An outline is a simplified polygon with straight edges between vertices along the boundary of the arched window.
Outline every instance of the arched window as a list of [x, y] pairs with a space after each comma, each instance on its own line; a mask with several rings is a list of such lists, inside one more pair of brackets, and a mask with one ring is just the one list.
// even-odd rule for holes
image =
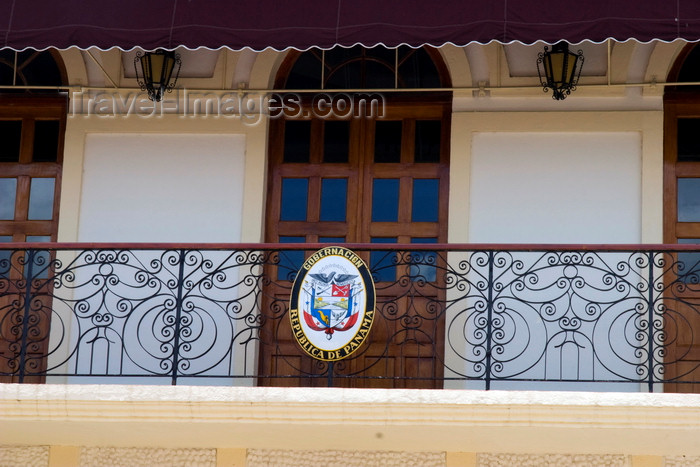
[[406, 46], [395, 49], [376, 47], [369, 49], [359, 46], [345, 49], [339, 47], [326, 51], [315, 49], [302, 53], [293, 53], [284, 63], [292, 68], [286, 73], [284, 64], [280, 73], [275, 88], [296, 89], [383, 89], [432, 88], [449, 87], [449, 77], [437, 51], [423, 48], [415, 49]]
[[17, 86], [18, 90], [4, 89], [3, 92], [41, 93], [46, 93], [48, 90], [26, 89], [21, 87], [42, 86], [57, 87], [65, 84], [66, 73], [59, 55], [56, 51], [47, 51], [41, 52], [30, 50], [19, 52], [4, 48], [0, 53], [0, 86]]

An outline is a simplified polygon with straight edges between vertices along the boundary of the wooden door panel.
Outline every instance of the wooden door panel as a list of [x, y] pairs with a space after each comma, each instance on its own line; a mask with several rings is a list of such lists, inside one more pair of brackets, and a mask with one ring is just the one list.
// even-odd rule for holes
[[46, 378], [41, 374], [45, 372], [52, 310], [51, 306], [52, 302], [51, 296], [33, 286], [30, 292], [29, 304], [26, 303], [26, 290], [23, 279], [0, 279], [0, 382], [8, 383], [12, 382], [43, 383]]
[[[675, 380], [684, 381], [700, 381], [700, 360], [685, 359], [678, 362], [666, 364], [667, 375]], [[666, 383], [664, 386], [664, 392], [685, 393], [700, 393], [700, 383]]]

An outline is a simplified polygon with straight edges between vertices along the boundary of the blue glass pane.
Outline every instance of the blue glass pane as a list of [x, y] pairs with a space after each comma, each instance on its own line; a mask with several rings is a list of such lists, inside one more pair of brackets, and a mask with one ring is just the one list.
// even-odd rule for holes
[[325, 243], [340, 244], [345, 243], [345, 237], [319, 237], [319, 243]]
[[[293, 281], [297, 273], [304, 261], [304, 250], [298, 250], [290, 251], [288, 250], [281, 250], [279, 254], [278, 272], [277, 276], [278, 280], [284, 280]], [[279, 236], [279, 243], [305, 243], [305, 237], [301, 236]]]
[[31, 180], [28, 216], [28, 220], [51, 220], [53, 217], [54, 192], [55, 182], [55, 178], [34, 178]]
[[372, 206], [372, 222], [394, 222], [398, 221], [399, 189], [399, 179], [373, 179]]
[[347, 191], [347, 179], [322, 179], [321, 194], [321, 202], [320, 221], [333, 221], [346, 222]]
[[[396, 268], [395, 264], [396, 260], [396, 253], [393, 251], [372, 251], [370, 254], [370, 270], [375, 281], [376, 282], [392, 282], [396, 280]], [[370, 243], [396, 243], [397, 238], [372, 238]]]
[[15, 216], [15, 208], [17, 185], [17, 178], [0, 178], [0, 220], [13, 220]]
[[[12, 254], [12, 250], [0, 250], [0, 279], [7, 278], [9, 274], [10, 266], [10, 259]], [[0, 236], [0, 243], [5, 243], [12, 242], [12, 236]]]
[[[678, 255], [678, 278], [683, 282], [695, 284], [700, 284], [700, 253], [686, 252], [680, 252]], [[678, 243], [683, 244], [700, 244], [700, 239], [696, 238], [687, 238], [685, 239], [678, 239]]]
[[307, 215], [308, 183], [308, 179], [300, 178], [284, 178], [282, 181], [282, 195], [280, 220], [285, 221], [306, 221]]
[[[433, 251], [416, 251], [411, 253], [411, 265], [409, 269], [409, 274], [412, 281], [421, 281], [434, 282], [436, 279], [436, 269], [437, 253]], [[412, 238], [410, 243], [437, 243], [437, 238]]]
[[26, 239], [27, 242], [49, 242], [50, 240], [50, 236], [45, 236], [41, 235], [43, 236], [27, 236]]
[[677, 208], [678, 222], [700, 222], [700, 178], [678, 178]]
[[[43, 279], [48, 278], [48, 272], [50, 264], [50, 252], [45, 250], [35, 250], [31, 274], [33, 279]], [[26, 242], [51, 242], [51, 237], [49, 236], [26, 236]], [[27, 276], [28, 270], [28, 266], [25, 266], [25, 277]]]
[[439, 204], [438, 199], [439, 183], [439, 179], [414, 179], [413, 184], [412, 213], [412, 221], [417, 222], [438, 222], [438, 208]]

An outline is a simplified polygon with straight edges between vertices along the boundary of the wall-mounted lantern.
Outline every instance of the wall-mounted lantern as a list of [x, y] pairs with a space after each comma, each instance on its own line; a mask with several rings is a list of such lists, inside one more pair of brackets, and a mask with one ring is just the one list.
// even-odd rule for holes
[[[177, 82], [181, 66], [181, 62], [180, 55], [172, 51], [166, 51], [161, 49], [154, 52], [137, 53], [134, 61], [134, 65], [137, 81], [142, 90], [147, 91], [150, 99], [157, 102], [162, 100], [165, 91], [171, 92]], [[174, 80], [171, 82], [174, 70], [175, 74]], [[142, 72], [139, 75], [139, 66]]]
[[[539, 78], [545, 93], [551, 88], [553, 92], [553, 99], [558, 100], [563, 100], [575, 89], [578, 83], [584, 59], [581, 49], [576, 54], [570, 51], [568, 45], [564, 40], [552, 46], [552, 51], [546, 45], [543, 52], [538, 53], [537, 65]], [[544, 69], [544, 77], [541, 68], [541, 64]]]

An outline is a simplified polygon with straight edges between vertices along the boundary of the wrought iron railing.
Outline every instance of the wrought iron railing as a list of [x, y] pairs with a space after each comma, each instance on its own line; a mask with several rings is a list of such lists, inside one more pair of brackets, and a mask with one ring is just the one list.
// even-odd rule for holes
[[227, 245], [29, 244], [0, 244], [0, 382], [130, 383], [405, 387], [579, 389], [641, 391], [677, 390], [694, 391], [700, 385], [700, 297], [700, 252], [691, 245], [619, 246], [389, 245], [346, 245], [364, 258], [376, 280], [376, 316], [368, 343], [344, 361], [318, 362], [305, 355], [291, 338], [288, 316], [290, 284], [305, 256], [324, 245], [238, 244]]

